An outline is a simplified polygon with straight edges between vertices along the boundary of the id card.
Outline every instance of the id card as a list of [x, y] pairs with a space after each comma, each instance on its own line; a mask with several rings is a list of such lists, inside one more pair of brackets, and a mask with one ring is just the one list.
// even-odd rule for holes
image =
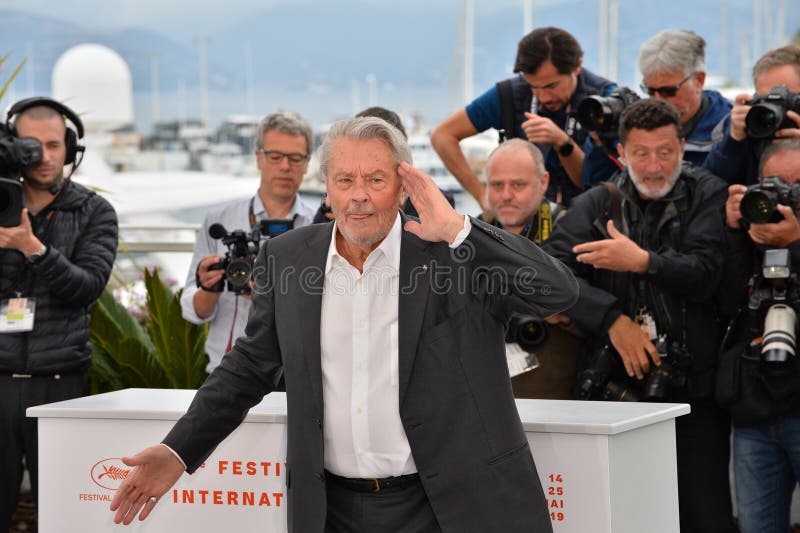
[[0, 333], [25, 332], [32, 331], [34, 322], [35, 306], [35, 300], [31, 298], [13, 298], [0, 301]]
[[535, 369], [540, 366], [538, 358], [535, 353], [528, 352], [524, 350], [516, 343], [506, 343], [506, 357], [509, 370], [509, 377], [514, 377]]

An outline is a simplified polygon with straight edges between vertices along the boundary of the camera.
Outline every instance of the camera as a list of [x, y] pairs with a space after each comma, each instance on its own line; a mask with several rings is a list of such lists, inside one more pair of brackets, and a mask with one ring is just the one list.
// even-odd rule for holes
[[[761, 274], [753, 277], [750, 282], [751, 292], [747, 308], [759, 318], [763, 315], [763, 330], [754, 332], [755, 341], [750, 349], [760, 349], [761, 360], [766, 364], [779, 365], [789, 362], [795, 357], [797, 318], [796, 308], [800, 303], [800, 295], [798, 291], [796, 274], [791, 269], [791, 255], [788, 249], [769, 249], [764, 252], [764, 257]], [[754, 322], [759, 325], [760, 320]]]
[[[209, 236], [216, 240], [220, 240], [229, 249], [221, 261], [211, 266], [208, 270], [225, 270], [225, 276], [213, 286], [205, 289], [214, 292], [220, 292], [227, 290], [236, 294], [250, 294], [250, 280], [262, 237], [271, 238], [293, 229], [294, 225], [294, 219], [266, 219], [254, 224], [250, 231], [238, 230], [228, 232], [222, 224], [218, 223], [212, 224], [208, 229]], [[196, 281], [200, 288], [199, 276]]]
[[616, 370], [621, 367], [621, 362], [614, 348], [610, 344], [605, 344], [598, 350], [593, 355], [591, 364], [579, 374], [575, 389], [575, 397], [580, 400], [628, 401], [639, 401], [639, 396], [626, 381], [617, 381], [611, 379]]
[[800, 113], [800, 95], [790, 91], [784, 86], [774, 88], [766, 95], [755, 95], [753, 99], [747, 103], [752, 106], [745, 118], [746, 133], [750, 137], [758, 139], [772, 138], [777, 130], [785, 128], [796, 128], [797, 126], [792, 120], [786, 117], [786, 113], [790, 110]]
[[17, 226], [21, 223], [20, 216], [24, 205], [22, 185], [19, 178], [23, 168], [39, 162], [42, 156], [42, 147], [38, 140], [31, 138], [18, 139], [12, 135], [4, 124], [0, 124], [0, 226], [7, 227]]
[[661, 362], [659, 366], [654, 366], [648, 374], [643, 390], [643, 397], [645, 401], [668, 401], [672, 396], [672, 390], [686, 385], [688, 377], [688, 371], [691, 366], [691, 357], [682, 344], [674, 341], [670, 343], [665, 335], [660, 335], [655, 344]]
[[583, 128], [589, 131], [596, 132], [604, 142], [614, 142], [618, 137], [618, 133], [620, 116], [626, 107], [640, 99], [636, 93], [627, 87], [623, 87], [614, 91], [605, 97], [595, 95], [587, 97], [580, 102], [577, 109], [577, 119]]
[[639, 401], [662, 402], [671, 400], [674, 388], [685, 387], [692, 359], [684, 345], [676, 341], [669, 342], [667, 335], [660, 335], [655, 342], [661, 361], [659, 366], [652, 366], [643, 383], [627, 376], [623, 371], [620, 358], [612, 346], [607, 343], [594, 353], [589, 366], [579, 374], [575, 390], [576, 399], [586, 400], [597, 399], [607, 401]]
[[780, 221], [782, 217], [776, 208], [779, 204], [788, 206], [795, 212], [800, 205], [800, 184], [788, 184], [775, 175], [763, 179], [760, 183], [749, 186], [740, 203], [740, 209], [743, 220], [748, 223], [772, 223]]
[[547, 341], [548, 337], [548, 328], [546, 323], [528, 316], [515, 316], [509, 322], [506, 333], [505, 343], [517, 343], [525, 352], [533, 352]]

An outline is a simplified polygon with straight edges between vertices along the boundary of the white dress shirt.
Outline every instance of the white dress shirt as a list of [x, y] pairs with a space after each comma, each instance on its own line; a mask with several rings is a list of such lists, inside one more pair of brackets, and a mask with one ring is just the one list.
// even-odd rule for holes
[[326, 261], [324, 288], [322, 299], [320, 333], [324, 412], [324, 462], [326, 469], [337, 475], [354, 478], [379, 478], [414, 473], [416, 469], [399, 413], [398, 345], [399, 275], [401, 230], [401, 219], [398, 215], [388, 235], [366, 259], [362, 274], [337, 251], [335, 225]]

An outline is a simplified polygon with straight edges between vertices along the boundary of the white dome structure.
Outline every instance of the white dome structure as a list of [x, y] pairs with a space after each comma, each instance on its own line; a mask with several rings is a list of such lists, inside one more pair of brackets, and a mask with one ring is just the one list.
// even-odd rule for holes
[[53, 98], [67, 105], [79, 115], [87, 130], [91, 132], [106, 131], [132, 124], [134, 119], [133, 110], [133, 89], [131, 72], [126, 62], [119, 54], [108, 47], [96, 44], [82, 44], [69, 49], [58, 58], [52, 73], [52, 88]]

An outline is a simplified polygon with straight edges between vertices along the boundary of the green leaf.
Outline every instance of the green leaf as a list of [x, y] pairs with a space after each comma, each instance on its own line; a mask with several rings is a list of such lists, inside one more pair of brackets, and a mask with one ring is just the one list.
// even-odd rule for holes
[[176, 295], [160, 278], [156, 269], [152, 272], [145, 270], [145, 285], [147, 289], [147, 305], [149, 313], [148, 331], [152, 340], [156, 356], [174, 388], [198, 388], [206, 378], [205, 367], [208, 361], [204, 348], [208, 327], [195, 325], [183, 319], [180, 304], [180, 291]]

